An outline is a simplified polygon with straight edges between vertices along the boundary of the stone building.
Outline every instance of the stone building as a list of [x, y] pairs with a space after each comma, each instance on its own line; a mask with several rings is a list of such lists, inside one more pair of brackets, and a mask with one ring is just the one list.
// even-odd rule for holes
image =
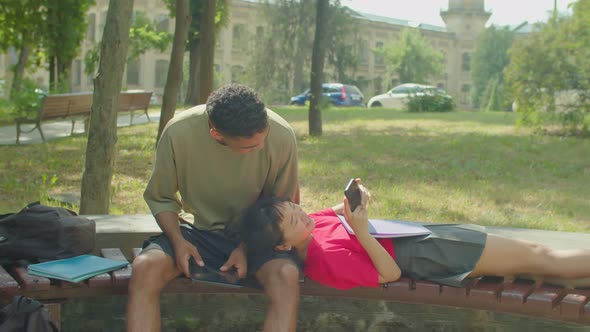
[[[444, 74], [439, 77], [432, 78], [430, 84], [443, 88], [454, 97], [460, 107], [467, 108], [471, 106], [470, 99], [471, 91], [470, 62], [477, 36], [483, 29], [491, 14], [484, 9], [484, 0], [449, 0], [447, 8], [440, 11], [440, 15], [445, 23], [444, 27], [381, 16], [359, 13], [357, 17], [360, 41], [356, 48], [359, 62], [354, 78], [367, 83], [360, 87], [367, 99], [376, 94], [383, 93], [387, 89], [400, 82], [387, 71], [387, 67], [382, 58], [375, 54], [372, 50], [383, 46], [397, 38], [403, 28], [418, 28], [426, 38], [431, 41], [433, 48], [442, 52], [444, 56]], [[230, 22], [219, 32], [215, 54], [215, 66], [216, 78], [219, 83], [228, 83], [237, 80], [238, 75], [248, 64], [248, 55], [243, 50], [247, 37], [261, 33], [265, 27], [259, 16], [261, 4], [255, 0], [230, 0]], [[123, 87], [127, 89], [142, 89], [154, 91], [156, 96], [161, 96], [165, 83], [171, 48], [167, 52], [149, 51], [136, 61], [128, 63], [123, 78]], [[88, 28], [86, 37], [81, 46], [80, 56], [73, 61], [71, 73], [72, 91], [92, 91], [92, 77], [84, 73], [84, 55], [96, 45], [100, 39], [104, 27], [109, 0], [96, 0], [96, 5], [91, 8], [87, 14]], [[144, 13], [147, 18], [157, 21], [159, 30], [174, 32], [174, 22], [162, 0], [135, 0], [134, 11]], [[16, 61], [16, 54], [10, 52], [0, 56], [0, 71], [9, 80], [9, 66]], [[43, 71], [38, 71], [30, 76], [41, 84], [47, 86], [48, 74]]]

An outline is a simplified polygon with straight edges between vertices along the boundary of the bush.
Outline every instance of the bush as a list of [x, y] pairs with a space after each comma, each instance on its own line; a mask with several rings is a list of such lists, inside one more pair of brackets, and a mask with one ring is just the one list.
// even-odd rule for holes
[[412, 96], [408, 102], [408, 112], [449, 112], [455, 110], [455, 105], [453, 99], [446, 96], [438, 95], [424, 95], [420, 96]]
[[11, 100], [12, 114], [13, 118], [26, 118], [31, 119], [35, 117], [39, 108], [40, 108], [43, 98], [47, 93], [46, 91], [38, 87], [34, 81], [28, 79], [24, 79], [20, 91], [13, 93]]

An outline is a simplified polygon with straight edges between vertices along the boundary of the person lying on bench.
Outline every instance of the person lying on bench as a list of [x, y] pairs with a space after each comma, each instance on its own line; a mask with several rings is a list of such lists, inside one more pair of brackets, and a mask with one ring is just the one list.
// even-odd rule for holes
[[[354, 211], [350, 210], [348, 200], [334, 207], [308, 215], [296, 204], [275, 198], [261, 199], [243, 212], [241, 219], [241, 234], [250, 256], [270, 251], [295, 250], [303, 263], [304, 274], [311, 279], [326, 286], [342, 289], [358, 287], [378, 287], [380, 283], [394, 282], [403, 275], [418, 280], [426, 280], [461, 288], [470, 278], [484, 276], [517, 276], [521, 275], [572, 279], [590, 277], [590, 249], [570, 250], [557, 250], [532, 242], [506, 238], [486, 233], [483, 227], [475, 225], [446, 224], [425, 226], [432, 234], [397, 238], [373, 238], [368, 231], [368, 204], [370, 193], [360, 184], [361, 204]], [[336, 214], [343, 214], [356, 235], [349, 234]]]

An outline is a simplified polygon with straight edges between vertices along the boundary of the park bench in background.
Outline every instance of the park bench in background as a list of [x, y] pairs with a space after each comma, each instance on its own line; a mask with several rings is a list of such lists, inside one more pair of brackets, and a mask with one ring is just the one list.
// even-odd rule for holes
[[[33, 117], [20, 117], [15, 119], [17, 134], [16, 143], [20, 144], [20, 136], [21, 132], [30, 132], [36, 129], [38, 130], [43, 141], [46, 141], [41, 126], [43, 121], [52, 120], [60, 120], [67, 119], [72, 121], [72, 125], [70, 135], [74, 133], [75, 124], [76, 120], [83, 120], [85, 132], [87, 128], [87, 122], [89, 118], [91, 110], [93, 96], [92, 92], [83, 92], [79, 93], [74, 93], [47, 95], [44, 97], [40, 107], [36, 112]], [[130, 112], [130, 126], [133, 121], [134, 111], [140, 110], [144, 112], [149, 121], [151, 121], [148, 115], [148, 109], [152, 92], [141, 91], [137, 90], [120, 92], [119, 108], [119, 112]], [[26, 123], [35, 125], [32, 129], [25, 131], [22, 130], [21, 125]]]
[[[590, 326], [590, 289], [555, 286], [548, 282], [519, 279], [485, 278], [474, 281], [463, 288], [453, 288], [426, 281], [418, 281], [406, 278], [402, 278], [395, 282], [385, 284], [378, 288], [358, 288], [344, 291], [325, 287], [306, 279], [301, 286], [301, 295], [343, 298], [351, 298], [449, 306], [511, 313], [576, 323]], [[72, 298], [125, 295], [131, 274], [131, 267], [97, 276], [77, 284], [29, 275], [25, 266], [0, 266], [0, 303], [9, 303], [15, 295], [25, 295], [46, 303], [54, 318], [59, 323], [60, 304]], [[114, 259], [131, 261], [139, 252], [138, 246], [149, 236], [161, 232], [151, 215], [97, 215], [88, 217], [96, 221], [97, 230], [95, 254]], [[208, 294], [213, 293], [264, 294], [260, 289], [246, 287], [240, 288], [219, 286], [202, 283], [194, 283], [189, 279], [181, 277], [170, 283], [163, 291], [170, 293], [187, 293]], [[590, 235], [585, 234], [533, 230], [526, 230], [527, 234], [523, 234], [523, 229], [498, 229], [489, 227], [489, 232], [509, 236], [514, 233], [543, 243], [555, 238], [562, 243], [566, 241], [585, 243]]]
[[152, 94], [152, 92], [148, 92], [140, 90], [129, 90], [124, 92], [121, 92], [119, 102], [119, 112], [130, 112], [130, 126], [133, 123], [134, 111], [142, 110], [150, 123], [151, 121], [148, 114], [148, 110]]
[[[37, 129], [44, 142], [45, 140], [41, 125], [42, 121], [49, 120], [64, 119], [68, 119], [72, 121], [71, 135], [74, 131], [75, 121], [81, 119], [86, 119], [89, 115], [92, 102], [92, 93], [86, 92], [81, 93], [74, 93], [64, 94], [46, 95], [43, 99], [41, 106], [37, 111], [32, 118], [22, 117], [15, 119], [17, 132], [16, 143], [19, 144], [20, 136], [21, 132], [29, 132]], [[28, 131], [23, 131], [20, 126], [26, 123], [33, 123], [35, 126]]]

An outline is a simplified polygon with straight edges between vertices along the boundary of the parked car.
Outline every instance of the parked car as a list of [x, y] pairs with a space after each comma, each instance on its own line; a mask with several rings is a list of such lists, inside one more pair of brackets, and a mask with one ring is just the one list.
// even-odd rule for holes
[[405, 108], [411, 96], [434, 95], [439, 95], [448, 98], [453, 98], [444, 91], [445, 90], [433, 86], [411, 83], [405, 83], [407, 84], [402, 84], [395, 87], [386, 93], [372, 97], [368, 103], [368, 107]]
[[[360, 90], [356, 86], [337, 83], [324, 83], [322, 86], [324, 96], [328, 97], [331, 104], [337, 106], [364, 106], [363, 99], [364, 101], [364, 96]], [[292, 97], [289, 104], [292, 105], [306, 105], [310, 98], [310, 90], [308, 89], [296, 96]]]

